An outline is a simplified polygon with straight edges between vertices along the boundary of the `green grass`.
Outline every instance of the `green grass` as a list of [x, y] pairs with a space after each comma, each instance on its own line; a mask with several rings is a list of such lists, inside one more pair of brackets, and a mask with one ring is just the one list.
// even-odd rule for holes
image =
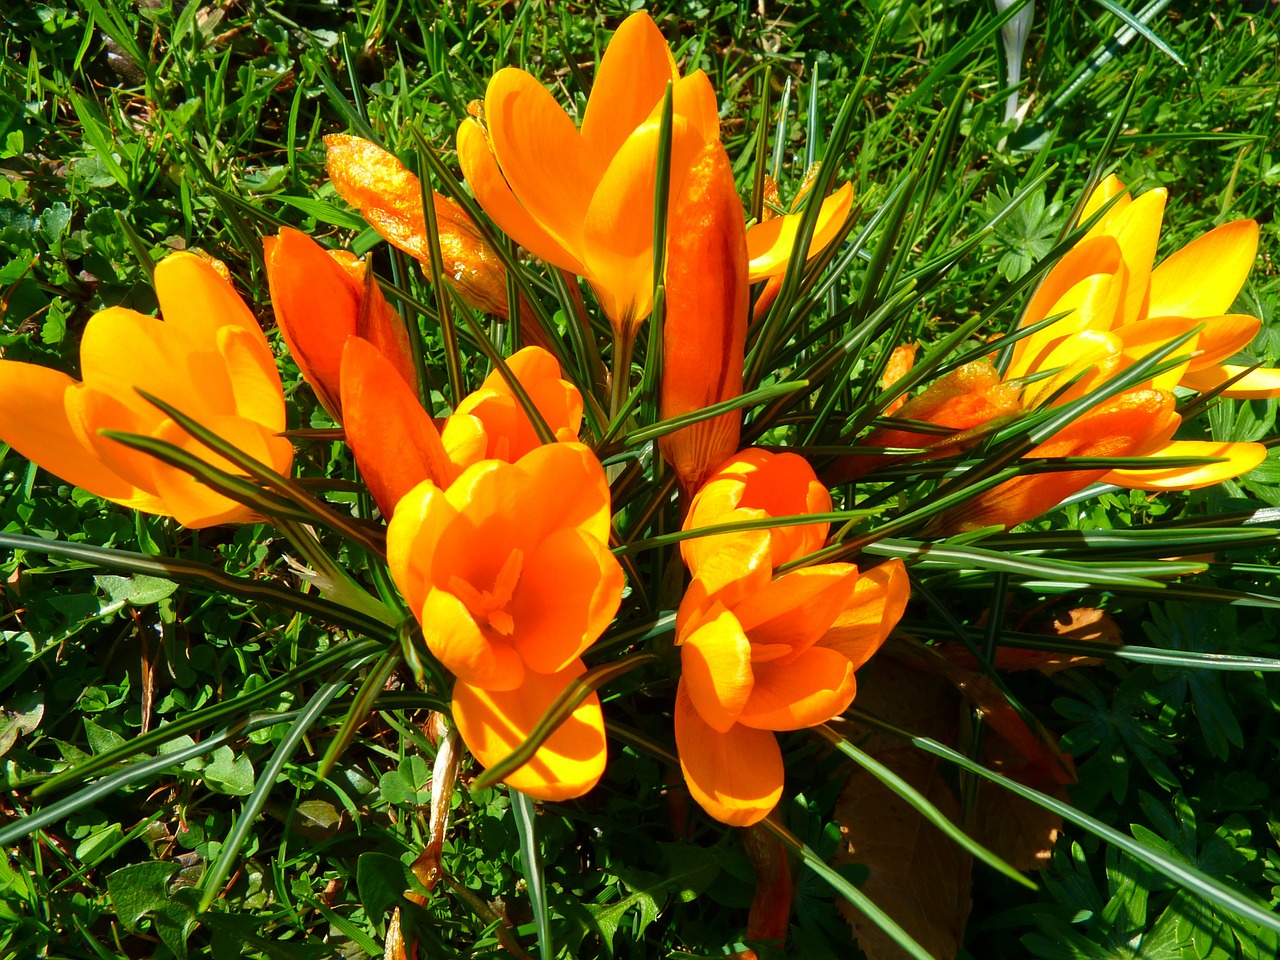
[[[0, 957], [377, 957], [395, 904], [425, 956], [500, 956], [493, 911], [504, 912], [527, 951], [538, 951], [518, 824], [507, 793], [461, 781], [442, 863], [462, 889], [436, 888], [421, 907], [400, 900], [419, 885], [407, 868], [424, 844], [433, 745], [420, 727], [437, 701], [401, 667], [331, 774], [317, 783], [316, 767], [384, 646], [362, 647], [314, 610], [246, 603], [218, 587], [93, 566], [93, 554], [1, 553], [0, 691], [5, 820], [75, 794], [71, 784], [33, 801], [32, 787], [142, 734], [235, 700], [153, 753], [192, 750], [13, 843], [0, 867]], [[1236, 307], [1264, 319], [1256, 359], [1280, 359], [1275, 191], [1280, 181], [1280, 37], [1275, 4], [1169, 4], [1149, 25], [1188, 65], [1185, 70], [1140, 35], [1118, 43], [1124, 22], [1100, 3], [1038, 3], [1021, 94], [1032, 102], [1022, 129], [1003, 124], [1004, 87], [987, 3], [870, 3], [792, 5], [690, 3], [650, 8], [686, 68], [703, 67], [723, 99], [724, 140], [748, 199], [759, 136], [783, 132], [778, 176], [786, 199], [827, 145], [842, 102], [857, 90], [838, 177], [852, 179], [863, 213], [852, 230], [863, 251], [815, 306], [814, 344], [867, 320], [868, 336], [803, 403], [800, 426], [756, 419], [767, 438], [820, 445], [865, 414], [879, 366], [897, 341], [934, 342], [986, 314], [968, 346], [1013, 324], [1026, 291], [1004, 299], [1058, 243], [1089, 175], [1099, 163], [1139, 191], [1165, 184], [1171, 191], [1161, 256], [1227, 219], [1258, 218], [1261, 255]], [[422, 136], [453, 172], [452, 132], [497, 66], [522, 65], [574, 103], [625, 4], [264, 3], [174, 7], [94, 1], [8, 6], [0, 16], [0, 344], [4, 357], [74, 370], [80, 333], [93, 311], [119, 304], [151, 312], [150, 264], [171, 250], [198, 248], [224, 260], [265, 324], [272, 322], [259, 238], [284, 222], [373, 258], [410, 304], [437, 302], [416, 265], [384, 246], [324, 181], [322, 135], [348, 131], [374, 137], [410, 161]], [[1008, 689], [1058, 735], [1080, 769], [1070, 800], [1085, 813], [1275, 909], [1280, 874], [1279, 685], [1265, 658], [1276, 657], [1275, 540], [1210, 545], [1215, 560], [1200, 577], [1126, 589], [1097, 580], [1054, 587], [1026, 567], [1043, 532], [1047, 560], [1090, 560], [1075, 528], [1126, 530], [1280, 505], [1280, 465], [1273, 456], [1247, 479], [1183, 496], [1106, 493], [1073, 518], [1049, 517], [989, 548], [1018, 556], [1012, 575], [978, 552], [916, 568], [924, 587], [947, 601], [914, 600], [901, 629], [914, 637], [981, 643], [992, 629], [1031, 633], [1066, 608], [1105, 605], [1129, 642], [1158, 653], [1053, 675], [1008, 676]], [[670, 661], [608, 685], [605, 708], [632, 739], [615, 745], [606, 782], [580, 802], [543, 808], [535, 822], [555, 943], [570, 956], [719, 956], [742, 941], [754, 877], [738, 835], [699, 816], [680, 824], [678, 774], [645, 749], [669, 750]], [[1068, 827], [1035, 894], [983, 867], [976, 875], [966, 955], [989, 958], [1222, 958], [1275, 956], [1274, 934], [1199, 899], [1081, 828]], [[291, 547], [266, 525], [193, 532], [113, 507], [67, 486], [0, 446], [0, 532], [203, 562], [292, 594]], [[840, 846], [833, 813], [849, 765], [803, 733], [788, 738], [787, 827], [824, 859]], [[756, 945], [759, 956], [856, 956], [827, 881], [802, 871], [787, 948]], [[1233, 440], [1275, 436], [1275, 402], [1217, 401], [1188, 433]], [[318, 480], [354, 476], [343, 445], [313, 440], [299, 452], [302, 475]], [[297, 428], [331, 424], [288, 358], [281, 360]], [[1173, 653], [1256, 656], [1255, 670], [1194, 669]], [[1115, 565], [1172, 556], [1156, 542], [1107, 552]], [[244, 803], [264, 799], [233, 858], [224, 850]], [[445, 346], [428, 322], [428, 361], [437, 391], [445, 381]], [[286, 756], [280, 750], [306, 709], [321, 716]], [[488, 369], [482, 352], [464, 348], [465, 374], [474, 385]], [[1139, 85], [1110, 154], [1100, 153], [1134, 84]], [[254, 723], [200, 754], [230, 721], [253, 715]], [[915, 504], [929, 485], [885, 494]], [[946, 773], [960, 796], [974, 796], [965, 776]], [[203, 894], [216, 904], [193, 921]], [[778, 355], [800, 355], [784, 336]]]

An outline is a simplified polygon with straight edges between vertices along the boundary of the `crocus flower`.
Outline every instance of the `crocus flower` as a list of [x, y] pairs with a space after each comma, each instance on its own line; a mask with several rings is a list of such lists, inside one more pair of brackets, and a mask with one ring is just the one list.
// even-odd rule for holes
[[[430, 275], [430, 249], [423, 205], [423, 192], [419, 178], [405, 168], [395, 156], [370, 141], [350, 135], [329, 135], [324, 138], [327, 149], [326, 170], [339, 196], [359, 210], [368, 223], [391, 244], [417, 259], [425, 272]], [[468, 214], [456, 203], [433, 190], [432, 195], [445, 278], [463, 300], [474, 308], [506, 318], [509, 313], [505, 268], [492, 247], [482, 238]], [[532, 310], [521, 310], [526, 322], [532, 323]]]
[[[723, 464], [696, 493], [682, 528], [688, 530], [741, 522], [830, 512], [831, 496], [804, 458], [790, 453], [776, 453], [748, 447]], [[694, 577], [709, 578], [708, 568], [720, 562], [735, 543], [760, 541], [766, 543], [773, 567], [798, 559], [821, 548], [829, 531], [826, 521], [768, 528], [763, 530], [722, 533], [681, 541], [682, 558]]]
[[294, 360], [326, 409], [336, 420], [341, 420], [339, 377], [343, 349], [349, 337], [358, 336], [368, 341], [389, 361], [396, 374], [416, 392], [419, 387], [404, 320], [388, 305], [377, 282], [366, 282], [365, 264], [346, 251], [327, 251], [302, 232], [284, 226], [275, 238], [264, 239], [267, 274], [277, 324]]
[[[342, 356], [341, 393], [347, 443], [354, 453], [359, 470], [385, 517], [390, 517], [401, 497], [424, 480], [447, 487], [464, 468], [484, 459], [517, 460], [539, 445], [538, 435], [500, 372], [494, 371], [479, 389], [463, 399], [440, 428], [421, 406], [417, 394], [397, 374], [388, 358], [368, 342], [354, 336], [348, 340]], [[576, 441], [582, 420], [582, 397], [573, 385], [561, 379], [556, 359], [539, 347], [525, 347], [505, 362], [559, 441]]]
[[783, 763], [774, 731], [796, 730], [823, 723], [845, 711], [856, 695], [855, 671], [876, 651], [901, 616], [910, 589], [902, 562], [893, 560], [861, 576], [852, 564], [837, 563], [801, 568], [773, 579], [769, 543], [738, 541], [732, 549], [739, 574], [712, 590], [696, 576], [676, 615], [682, 668], [675, 709], [675, 735], [685, 780], [693, 797], [710, 815], [727, 824], [744, 826], [763, 820], [778, 802], [783, 788]]
[[[762, 219], [747, 231], [750, 282], [780, 277], [785, 271], [797, 239], [803, 213], [795, 211], [812, 187], [820, 167], [818, 162], [809, 169], [788, 213], [776, 214], [770, 207], [777, 202], [778, 190], [771, 177], [766, 177], [765, 199], [766, 205]], [[849, 217], [853, 200], [852, 183], [846, 183], [823, 200], [805, 259], [811, 259], [823, 251], [835, 238]]]
[[[1200, 391], [1216, 387], [1244, 369], [1223, 362], [1247, 346], [1260, 329], [1258, 318], [1226, 313], [1244, 283], [1256, 254], [1258, 227], [1253, 220], [1237, 220], [1222, 225], [1184, 246], [1153, 268], [1167, 192], [1162, 187], [1132, 199], [1119, 179], [1110, 175], [1092, 193], [1081, 215], [1085, 220], [1112, 203], [1080, 242], [1050, 271], [1024, 313], [1020, 324], [1027, 327], [1059, 312], [1067, 315], [1016, 345], [1008, 374], [1012, 377], [1047, 368], [1046, 354], [1063, 348], [1064, 338], [1079, 333], [1112, 334], [1135, 357], [1200, 326], [1204, 327], [1186, 350], [1197, 352], [1173, 380]], [[1224, 391], [1227, 397], [1280, 396], [1280, 370], [1257, 370]]]
[[279, 473], [287, 473], [292, 463], [292, 445], [278, 435], [285, 427], [284, 397], [274, 358], [256, 319], [230, 284], [222, 266], [189, 252], [170, 254], [156, 266], [154, 280], [163, 320], [115, 306], [98, 312], [88, 322], [81, 343], [81, 382], [55, 370], [17, 361], [0, 360], [0, 437], [24, 456], [63, 479], [102, 498], [149, 513], [170, 516], [192, 528], [249, 520], [253, 511], [204, 486], [188, 474], [101, 435], [104, 430], [139, 434], [165, 440], [230, 473], [240, 471], [202, 445], [138, 393], [139, 389], [158, 397]]
[[[460, 734], [478, 760], [487, 766], [501, 760], [523, 741], [558, 694], [585, 669], [579, 657], [612, 620], [620, 602], [624, 575], [606, 545], [610, 526], [610, 492], [603, 469], [588, 448], [575, 442], [539, 446], [512, 463], [488, 459], [469, 466], [445, 490], [428, 479], [412, 489], [399, 503], [387, 530], [388, 562], [394, 581], [421, 624], [428, 648], [457, 678], [453, 693], [453, 712]], [[539, 799], [556, 800], [580, 795], [591, 788], [604, 770], [605, 743], [598, 699], [592, 694], [528, 762], [506, 780], [509, 785]]]
[[[667, 305], [663, 331], [661, 417], [668, 420], [741, 395], [748, 307], [746, 235], [730, 162], [720, 142], [708, 143], [695, 160], [675, 202], [669, 227], [669, 255], [666, 274]], [[675, 469], [686, 501], [716, 467], [738, 449], [742, 415], [738, 409], [694, 424], [659, 438], [661, 453]]]
[[482, 111], [484, 124], [472, 117], [462, 122], [457, 135], [458, 160], [478, 202], [504, 232], [535, 256], [589, 280], [615, 330], [629, 332], [651, 312], [653, 278], [653, 209], [661, 106], [668, 83], [673, 85], [671, 188], [674, 197], [693, 158], [706, 142], [719, 139], [717, 99], [704, 72], [697, 70], [682, 79], [661, 32], [645, 12], [629, 16], [616, 31], [597, 69], [580, 130], [535, 77], [517, 67], [500, 69], [488, 83]]

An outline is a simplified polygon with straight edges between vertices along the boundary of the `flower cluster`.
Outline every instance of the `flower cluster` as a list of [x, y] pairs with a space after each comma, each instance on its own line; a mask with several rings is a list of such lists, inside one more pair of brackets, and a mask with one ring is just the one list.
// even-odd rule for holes
[[[1259, 319], [1228, 313], [1256, 255], [1257, 227], [1251, 220], [1224, 224], [1153, 266], [1166, 194], [1156, 189], [1133, 199], [1115, 176], [1102, 181], [1083, 205], [1080, 241], [1048, 270], [1012, 333], [917, 392], [876, 409], [817, 474], [783, 419], [744, 431], [744, 393], [774, 377], [748, 374], [748, 355], [767, 365], [769, 344], [795, 338], [796, 356], [826, 341], [796, 334], [801, 318], [772, 315], [784, 271], [826, 252], [851, 226], [852, 185], [815, 197], [813, 170], [796, 198], [819, 209], [782, 211], [771, 179], [759, 222], [749, 222], [720, 133], [720, 102], [703, 71], [681, 73], [655, 23], [641, 12], [621, 24], [600, 64], [579, 126], [532, 75], [511, 67], [498, 71], [457, 131], [458, 163], [478, 207], [431, 192], [387, 150], [354, 136], [328, 136], [328, 172], [337, 193], [471, 311], [518, 320], [519, 342], [506, 357], [474, 326], [489, 367], [479, 389], [434, 392], [424, 339], [391, 303], [370, 264], [286, 226], [263, 245], [274, 320], [291, 358], [340, 432], [378, 514], [341, 518], [338, 529], [355, 531], [408, 610], [364, 596], [424, 648], [445, 676], [455, 727], [480, 765], [502, 765], [508, 786], [545, 801], [583, 796], [606, 772], [606, 725], [595, 673], [598, 642], [617, 623], [611, 658], [630, 654], [626, 620], [675, 612], [673, 628], [649, 636], [651, 659], [673, 670], [664, 706], [689, 793], [716, 820], [745, 827], [770, 815], [785, 790], [778, 733], [817, 727], [843, 714], [855, 699], [857, 672], [899, 625], [912, 591], [906, 564], [896, 559], [877, 563], [830, 529], [885, 472], [952, 457], [947, 503], [922, 531], [933, 538], [1017, 526], [1097, 481], [1150, 490], [1187, 490], [1244, 474], [1266, 456], [1262, 444], [1177, 439], [1179, 395], [1280, 396], [1280, 372], [1228, 363], [1259, 332]], [[162, 320], [114, 307], [92, 317], [81, 341], [81, 380], [32, 364], [0, 360], [0, 437], [27, 458], [94, 495], [194, 527], [278, 517], [294, 464], [281, 381], [265, 334], [217, 261], [178, 252], [154, 269]], [[1037, 465], [964, 496], [965, 473], [1011, 429], [1024, 447], [1005, 460]], [[910, 371], [916, 345], [881, 342], [885, 389]], [[545, 286], [508, 283], [526, 254], [559, 272]], [[529, 301], [556, 287], [572, 308], [558, 321]], [[599, 343], [582, 290], [591, 291], [613, 343]], [[654, 367], [634, 374], [631, 348], [645, 336]], [[814, 392], [814, 407], [837, 404], [842, 385]], [[641, 564], [627, 559], [647, 536], [656, 546]], [[256, 485], [274, 473], [281, 481], [266, 498]], [[525, 251], [511, 253], [485, 220]], [[792, 256], [803, 231], [811, 246]]]

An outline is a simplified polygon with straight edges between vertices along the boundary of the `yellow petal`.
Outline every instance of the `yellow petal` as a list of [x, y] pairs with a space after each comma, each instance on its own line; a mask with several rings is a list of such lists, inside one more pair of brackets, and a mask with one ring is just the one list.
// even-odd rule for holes
[[230, 381], [236, 414], [279, 433], [287, 427], [283, 390], [274, 359], [262, 338], [233, 325], [226, 325], [218, 333], [216, 343]]
[[[1220, 396], [1237, 399], [1264, 399], [1280, 396], [1280, 368], [1257, 368], [1246, 374], [1231, 386], [1220, 392]], [[1247, 370], [1246, 366], [1230, 364], [1215, 364], [1206, 368], [1189, 372], [1183, 376], [1180, 384], [1202, 392], [1210, 390]]]
[[[528, 674], [519, 689], [501, 692], [480, 688], [460, 681], [454, 686], [452, 710], [460, 735], [478, 761], [487, 768], [504, 759], [526, 740], [552, 703], [569, 684], [586, 670], [581, 661], [577, 661], [556, 675]], [[580, 796], [595, 786], [605, 769], [607, 747], [598, 696], [593, 692], [575, 709], [566, 721], [546, 740], [533, 757], [503, 782], [537, 800], [558, 801]]]
[[570, 251], [560, 239], [552, 236], [517, 199], [498, 165], [491, 149], [488, 136], [476, 120], [468, 118], [459, 127], [456, 140], [460, 167], [479, 204], [501, 229], [517, 243], [535, 256], [580, 276], [586, 272], [576, 250]]
[[[784, 272], [797, 239], [802, 214], [796, 213], [775, 217], [754, 225], [746, 232], [749, 257], [749, 278], [752, 283]], [[853, 188], [851, 183], [846, 183], [823, 200], [806, 258], [811, 258], [822, 251], [833, 240], [848, 218], [853, 203]]]
[[167, 323], [179, 329], [197, 341], [211, 346], [217, 329], [228, 324], [237, 326], [260, 339], [266, 347], [265, 337], [255, 317], [231, 285], [208, 260], [195, 254], [183, 251], [167, 255], [155, 267], [154, 282], [161, 315]]
[[1259, 228], [1254, 220], [1238, 220], [1218, 227], [1175, 252], [1152, 271], [1148, 314], [1152, 316], [1172, 315], [1199, 318], [1221, 314], [1231, 307], [1255, 260]]
[[1120, 245], [1128, 274], [1128, 282], [1121, 314], [1125, 322], [1132, 322], [1148, 315], [1145, 308], [1149, 281], [1156, 251], [1167, 193], [1164, 188], [1156, 188], [1141, 195], [1114, 217], [1108, 229]]
[[522, 496], [529, 501], [540, 505], [538, 512], [527, 511], [522, 521], [528, 536], [540, 539], [556, 529], [575, 527], [603, 544], [608, 542], [611, 526], [611, 497], [605, 473], [592, 451], [580, 443], [557, 443], [538, 447], [517, 461], [516, 466], [524, 478]]
[[782, 794], [784, 773], [781, 752], [774, 734], [736, 724], [723, 734], [710, 727], [694, 707], [683, 681], [677, 689], [674, 722], [676, 744], [679, 751], [681, 768], [691, 795], [715, 819], [734, 826], [746, 826], [761, 820], [775, 807]]
[[462, 682], [491, 691], [514, 690], [525, 684], [530, 675], [516, 651], [504, 638], [497, 638], [477, 624], [473, 615], [462, 600], [447, 591], [430, 586], [421, 610], [417, 611], [427, 646], [440, 662]]
[[[1196, 344], [1199, 355], [1192, 360], [1188, 368], [1192, 371], [1205, 369], [1212, 366], [1242, 350], [1250, 344], [1260, 328], [1261, 322], [1258, 318], [1245, 315], [1225, 315], [1199, 320], [1204, 325]], [[1188, 322], [1189, 327], [1197, 325], [1195, 320]]]
[[16, 361], [0, 360], [0, 439], [26, 458], [63, 480], [97, 495], [128, 506], [140, 505], [154, 498], [116, 474], [101, 462], [81, 439], [69, 420], [63, 399], [70, 393], [79, 393], [84, 390], [64, 373], [36, 365]]
[[[744, 531], [681, 541], [682, 555], [694, 576], [681, 603], [677, 619], [678, 627], [696, 611], [705, 609], [717, 600], [734, 607], [743, 597], [767, 584], [771, 577], [771, 542], [767, 531]], [[741, 519], [758, 519], [760, 515], [741, 511]], [[729, 521], [740, 518], [731, 514], [722, 519]]]
[[1086, 329], [1063, 337], [1048, 347], [1043, 355], [1035, 359], [1035, 371], [1040, 372], [1061, 368], [1060, 373], [1029, 385], [1024, 391], [1023, 401], [1028, 410], [1044, 402], [1073, 377], [1084, 374], [1055, 401], [1055, 405], [1072, 401], [1082, 396], [1117, 370], [1122, 362], [1123, 341], [1113, 333]]
[[667, 85], [680, 79], [665, 38], [647, 13], [637, 12], [628, 17], [615, 31], [596, 71], [581, 127], [581, 138], [603, 168], [635, 129], [649, 117], [655, 105], [662, 100]]
[[1099, 222], [1092, 227], [1083, 239], [1086, 240], [1107, 233], [1109, 225], [1127, 208], [1132, 201], [1128, 196], [1125, 185], [1112, 173], [1102, 180], [1094, 189], [1080, 214], [1079, 223], [1084, 223], [1114, 197], [1121, 197], [1107, 211]]
[[686, 691], [703, 721], [718, 733], [725, 733], [733, 726], [751, 694], [753, 683], [751, 656], [752, 645], [733, 614], [717, 605], [716, 610], [683, 638], [681, 645], [681, 689]]
[[1266, 449], [1262, 444], [1243, 442], [1229, 443], [1202, 441], [1170, 441], [1161, 448], [1142, 454], [1156, 463], [1163, 457], [1214, 457], [1224, 459], [1222, 463], [1166, 469], [1114, 470], [1104, 476], [1102, 481], [1126, 487], [1152, 491], [1193, 489], [1207, 486], [1242, 475], [1258, 466], [1266, 457]]
[[436, 547], [447, 529], [456, 522], [458, 514], [441, 489], [429, 480], [424, 480], [402, 497], [387, 527], [387, 560], [389, 569], [396, 584], [410, 609], [416, 612], [421, 610], [426, 599]]
[[583, 246], [583, 225], [589, 203], [605, 169], [586, 147], [574, 125], [549, 92], [537, 80], [523, 70], [509, 67], [499, 70], [488, 83], [485, 101], [485, 115], [493, 154], [514, 196], [531, 216], [566, 250], [577, 255]]

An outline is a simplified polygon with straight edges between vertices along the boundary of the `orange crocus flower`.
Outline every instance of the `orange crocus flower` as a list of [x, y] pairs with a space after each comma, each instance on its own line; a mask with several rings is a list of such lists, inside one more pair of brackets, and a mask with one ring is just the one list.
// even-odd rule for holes
[[[1175, 371], [1171, 381], [1202, 391], [1215, 387], [1244, 369], [1222, 363], [1249, 344], [1261, 327], [1258, 318], [1225, 313], [1241, 289], [1256, 255], [1258, 228], [1254, 220], [1237, 220], [1222, 225], [1190, 243], [1153, 267], [1167, 193], [1162, 187], [1132, 199], [1120, 179], [1110, 175], [1093, 191], [1081, 215], [1086, 220], [1110, 201], [1115, 201], [1079, 243], [1051, 270], [1026, 309], [1020, 325], [1029, 326], [1055, 314], [1066, 312], [1064, 317], [1016, 345], [1008, 375], [1015, 377], [1051, 366], [1045, 359], [1074, 333], [1112, 334], [1111, 350], [1126, 349], [1140, 356], [1156, 346], [1203, 325], [1187, 352], [1196, 351], [1186, 366]], [[1280, 395], [1280, 370], [1256, 370], [1225, 391], [1225, 396], [1260, 397]]]
[[[821, 165], [815, 162], [806, 173], [804, 180], [792, 204], [792, 213], [776, 214], [769, 206], [777, 203], [778, 189], [772, 178], [766, 175], [765, 194], [766, 206], [761, 219], [747, 231], [750, 282], [780, 278], [785, 271], [797, 239], [802, 215], [795, 210], [810, 190]], [[853, 200], [853, 185], [847, 182], [823, 199], [806, 258], [810, 259], [822, 252], [835, 238], [849, 217]], [[770, 284], [775, 297], [779, 285]]]
[[[666, 277], [667, 304], [663, 332], [661, 418], [674, 418], [741, 395], [748, 307], [746, 236], [730, 160], [718, 140], [706, 145], [693, 163], [672, 209]], [[720, 463], [737, 450], [743, 415], [736, 410], [693, 424], [659, 439], [662, 454], [675, 470], [686, 501]]]
[[739, 538], [718, 561], [738, 572], [716, 587], [696, 576], [677, 614], [677, 642], [681, 651], [682, 672], [675, 706], [675, 734], [682, 770], [693, 798], [712, 816], [729, 825], [746, 826], [765, 818], [777, 803], [783, 788], [782, 755], [773, 731], [796, 730], [826, 722], [846, 710], [856, 694], [855, 671], [879, 648], [902, 614], [910, 591], [904, 566], [895, 559], [861, 575], [852, 564], [836, 563], [800, 568], [772, 580], [771, 548], [766, 535]]
[[249, 520], [253, 512], [203, 485], [188, 474], [101, 435], [101, 431], [120, 431], [163, 439], [230, 473], [239, 470], [207, 449], [137, 392], [142, 389], [175, 407], [280, 474], [289, 472], [293, 454], [291, 443], [277, 435], [285, 428], [284, 396], [273, 355], [256, 320], [225, 276], [225, 266], [183, 251], [166, 256], [155, 268], [154, 282], [163, 320], [115, 306], [98, 312], [88, 321], [80, 347], [81, 382], [55, 370], [17, 361], [0, 360], [0, 438], [24, 456], [67, 481], [105, 499], [152, 514], [167, 515], [192, 528]]
[[385, 356], [399, 377], [416, 393], [419, 385], [404, 321], [388, 304], [376, 282], [366, 282], [366, 265], [347, 251], [327, 251], [302, 232], [284, 226], [275, 238], [263, 239], [269, 288], [277, 324], [290, 352], [307, 382], [311, 384], [323, 406], [337, 420], [341, 421], [340, 370], [343, 349], [349, 337], [360, 336]]
[[653, 279], [653, 209], [661, 106], [668, 83], [674, 85], [670, 191], [675, 196], [692, 159], [706, 142], [719, 139], [718, 103], [709, 81], [700, 69], [682, 78], [661, 33], [646, 12], [630, 15], [615, 32], [597, 70], [580, 129], [536, 78], [519, 68], [502, 68], [489, 81], [483, 103], [483, 121], [471, 118], [462, 122], [457, 135], [458, 160], [478, 202], [505, 233], [535, 256], [589, 280], [615, 331], [631, 331], [651, 312]]
[[[359, 470], [385, 517], [390, 517], [401, 497], [425, 479], [447, 487], [465, 467], [484, 459], [516, 460], [540, 445], [537, 434], [500, 372], [491, 373], [481, 388], [466, 397], [439, 428], [384, 354], [358, 337], [349, 338], [342, 356], [341, 395], [347, 443], [354, 453]], [[556, 358], [538, 347], [526, 347], [505, 361], [559, 441], [577, 441], [583, 411], [582, 398], [574, 386], [561, 378]]]
[[[460, 734], [481, 764], [493, 765], [520, 744], [563, 688], [585, 670], [580, 657], [612, 620], [622, 597], [623, 571], [606, 546], [610, 524], [610, 492], [603, 469], [589, 449], [575, 442], [539, 446], [512, 463], [485, 459], [465, 469], [445, 490], [428, 479], [401, 498], [387, 531], [388, 563], [395, 582], [420, 622], [429, 650], [458, 678], [453, 691], [453, 712]], [[592, 694], [528, 762], [506, 780], [509, 785], [539, 799], [556, 800], [581, 795], [593, 786], [604, 769], [605, 741], [598, 699]]]
[[[337, 192], [345, 201], [355, 207], [386, 241], [417, 259], [425, 273], [430, 274], [430, 248], [423, 204], [423, 191], [419, 178], [403, 166], [396, 156], [369, 141], [352, 135], [332, 135], [323, 138], [327, 148], [326, 170]], [[505, 268], [493, 248], [483, 239], [470, 217], [458, 204], [437, 192], [431, 191], [445, 279], [469, 306], [504, 318], [508, 316], [508, 300]], [[532, 312], [525, 310], [521, 315], [532, 325]]]
[[[696, 493], [683, 525], [685, 531], [731, 523], [830, 512], [831, 495], [804, 458], [790, 453], [776, 453], [748, 447], [722, 465]], [[769, 545], [772, 565], [776, 567], [817, 551], [825, 541], [829, 525], [825, 522], [767, 528], [763, 531], [730, 532], [694, 538], [680, 542], [682, 558], [695, 578], [703, 575], [722, 553], [744, 538], [751, 540], [762, 536]]]

